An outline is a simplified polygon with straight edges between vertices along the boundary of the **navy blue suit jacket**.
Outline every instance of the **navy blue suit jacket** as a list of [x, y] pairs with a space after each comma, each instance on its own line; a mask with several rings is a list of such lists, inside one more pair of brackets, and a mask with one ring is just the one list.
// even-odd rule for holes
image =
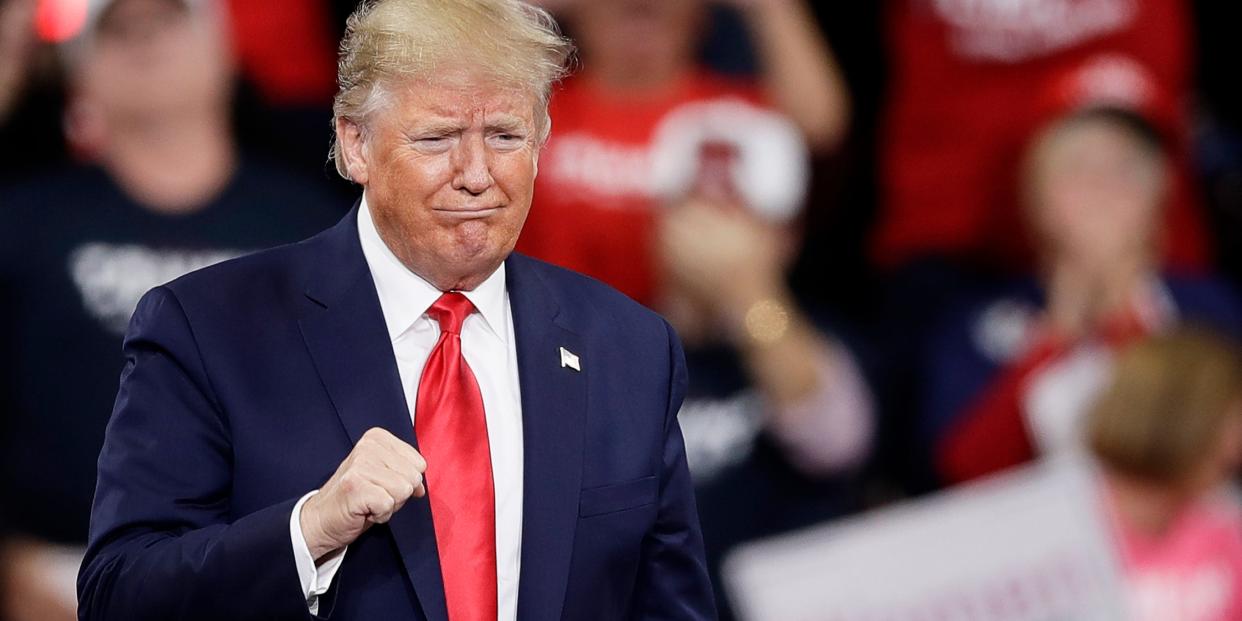
[[[295, 500], [326, 481], [365, 431], [378, 426], [417, 446], [378, 298], [358, 240], [356, 209], [337, 226], [311, 239], [200, 270], [146, 294], [135, 313], [124, 346], [127, 361], [102, 453], [87, 554], [79, 578], [80, 618], [92, 620], [311, 619], [301, 591], [288, 528]], [[522, 620], [715, 619], [691, 484], [676, 418], [687, 379], [677, 336], [661, 318], [600, 283], [515, 253], [507, 261], [507, 281], [516, 334], [524, 435], [524, 496], [518, 617]], [[322, 619], [448, 621], [429, 504], [414, 498], [385, 525], [373, 527], [352, 544], [330, 591], [319, 601]], [[561, 346], [581, 357], [581, 372], [560, 365]]]

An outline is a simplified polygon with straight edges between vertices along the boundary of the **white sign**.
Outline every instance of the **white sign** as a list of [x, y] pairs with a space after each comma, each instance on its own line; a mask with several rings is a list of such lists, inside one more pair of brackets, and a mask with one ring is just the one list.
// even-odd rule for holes
[[748, 621], [1125, 621], [1120, 572], [1095, 475], [1081, 464], [1066, 460], [1032, 467], [890, 509], [744, 546], [725, 560], [724, 583], [740, 619]]

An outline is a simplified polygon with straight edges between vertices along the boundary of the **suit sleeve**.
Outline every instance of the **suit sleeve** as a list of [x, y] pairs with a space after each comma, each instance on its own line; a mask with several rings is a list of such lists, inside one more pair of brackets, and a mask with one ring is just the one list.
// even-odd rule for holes
[[90, 524], [89, 543], [78, 581], [80, 619], [92, 621], [165, 621], [195, 619], [308, 619], [310, 613], [302, 596], [289, 536], [289, 521], [296, 498], [245, 516], [234, 516], [229, 509], [232, 478], [230, 433], [225, 414], [217, 403], [187, 317], [172, 291], [159, 287], [145, 295], [134, 315], [124, 345], [125, 365], [118, 394], [98, 464], [98, 482]]
[[664, 426], [664, 445], [660, 470], [659, 510], [654, 526], [643, 540], [639, 571], [635, 587], [635, 604], [632, 618], [636, 620], [713, 620], [717, 618], [711, 584], [708, 574], [693, 487], [686, 461], [684, 444], [677, 418], [686, 391], [687, 375], [683, 352], [679, 340], [670, 327], [664, 324], [668, 336], [670, 360], [670, 387]]

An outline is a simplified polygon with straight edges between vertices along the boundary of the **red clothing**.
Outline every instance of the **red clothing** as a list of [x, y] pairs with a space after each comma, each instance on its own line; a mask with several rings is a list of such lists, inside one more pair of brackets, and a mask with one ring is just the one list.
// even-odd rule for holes
[[251, 80], [267, 102], [278, 106], [329, 105], [336, 89], [336, 43], [326, 2], [299, 0], [230, 0], [228, 4], [235, 51], [241, 71]]
[[1069, 348], [1065, 342], [1050, 338], [1034, 345], [1025, 356], [1005, 370], [975, 401], [958, 424], [954, 426], [937, 447], [937, 465], [943, 480], [948, 483], [961, 483], [1026, 463], [1035, 458], [1036, 452], [1028, 432], [1022, 404], [1028, 382], [1050, 364], [1067, 353]]
[[[1034, 386], [1048, 374], [1058, 371], [1058, 366], [1069, 361], [1084, 343], [1071, 340], [1050, 331], [1037, 329], [1023, 355], [1008, 366], [975, 400], [941, 440], [936, 449], [937, 465], [943, 480], [949, 483], [965, 482], [1031, 461], [1039, 453], [1031, 429], [1036, 426], [1026, 408]], [[1109, 318], [1089, 339], [1095, 345], [1115, 353], [1172, 324], [1176, 312], [1167, 295], [1160, 290], [1137, 294], [1132, 307]], [[1095, 393], [1100, 387], [1089, 382], [1081, 387], [1060, 387], [1061, 391]], [[1068, 408], [1077, 409], [1078, 400], [1071, 396]], [[1072, 419], [1080, 419], [1086, 412], [1070, 412]]]
[[1122, 557], [1126, 593], [1133, 621], [1235, 621], [1242, 618], [1242, 517], [1235, 503], [1230, 499], [1212, 498], [1200, 501], [1184, 510], [1161, 536], [1153, 536], [1135, 529], [1114, 513], [1114, 524]]
[[682, 105], [716, 100], [739, 99], [756, 104], [761, 100], [758, 89], [749, 82], [733, 81], [702, 71], [691, 74], [659, 95], [643, 99], [617, 97], [583, 74], [568, 80], [551, 101], [552, 136], [541, 155], [534, 204], [518, 244], [518, 251], [588, 274], [615, 287], [640, 302], [651, 305], [657, 293], [657, 278], [652, 246], [655, 218], [659, 206], [650, 171], [653, 140], [662, 121]]
[[1050, 108], [1049, 93], [1060, 90], [1067, 75], [1099, 76], [1086, 71], [1103, 61], [1137, 67], [1151, 86], [1145, 96], [1163, 101], [1138, 111], [1161, 127], [1171, 137], [1176, 172], [1172, 199], [1165, 226], [1167, 259], [1174, 268], [1198, 268], [1206, 263], [1206, 246], [1202, 222], [1188, 180], [1188, 128], [1182, 116], [1182, 99], [1189, 91], [1192, 67], [1188, 9], [1181, 0], [1025, 0], [1005, 2], [970, 0], [897, 0], [886, 16], [893, 61], [890, 100], [883, 131], [881, 173], [885, 197], [872, 253], [880, 263], [892, 268], [924, 254], [969, 256], [1024, 269], [1030, 260], [1018, 207], [1017, 172], [1023, 149], [1038, 127], [1076, 107], [1100, 101], [1094, 85]]

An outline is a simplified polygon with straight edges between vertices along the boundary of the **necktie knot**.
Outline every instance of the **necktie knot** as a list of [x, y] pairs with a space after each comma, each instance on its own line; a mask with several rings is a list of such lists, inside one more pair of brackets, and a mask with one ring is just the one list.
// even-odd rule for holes
[[427, 311], [428, 315], [439, 324], [441, 331], [460, 335], [463, 323], [467, 317], [475, 311], [473, 303], [465, 296], [459, 292], [445, 292]]

